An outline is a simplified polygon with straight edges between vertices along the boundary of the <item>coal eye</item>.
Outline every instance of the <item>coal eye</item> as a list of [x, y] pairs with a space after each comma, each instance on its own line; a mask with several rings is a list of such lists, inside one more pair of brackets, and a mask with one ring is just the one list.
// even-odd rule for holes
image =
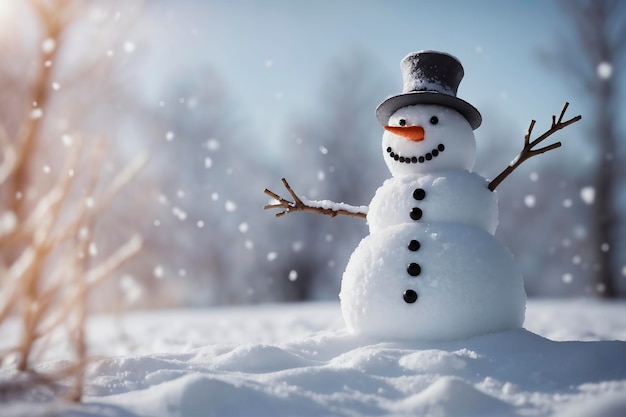
[[434, 125], [438, 124], [439, 120], [437, 116], [432, 116], [430, 119], [430, 123]]
[[400, 119], [398, 123], [399, 123], [399, 126], [405, 126], [406, 124], [406, 120], [404, 119]]

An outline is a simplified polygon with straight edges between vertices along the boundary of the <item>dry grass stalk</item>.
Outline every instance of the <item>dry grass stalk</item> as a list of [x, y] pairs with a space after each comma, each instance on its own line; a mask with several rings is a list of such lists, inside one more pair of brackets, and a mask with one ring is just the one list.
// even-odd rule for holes
[[[4, 199], [0, 200], [0, 327], [13, 315], [21, 323], [21, 334], [14, 347], [0, 354], [0, 366], [14, 366], [23, 376], [28, 372], [27, 380], [56, 387], [61, 379], [75, 378], [68, 397], [78, 401], [82, 396], [83, 369], [87, 359], [87, 347], [85, 341], [85, 323], [88, 313], [87, 302], [90, 291], [138, 253], [142, 244], [141, 238], [135, 235], [107, 256], [89, 257], [91, 237], [94, 226], [120, 192], [145, 165], [147, 158], [141, 154], [104, 186], [95, 167], [101, 166], [106, 156], [101, 140], [88, 152], [80, 146], [80, 141], [74, 143], [65, 159], [65, 166], [53, 180], [49, 188], [35, 199], [28, 198], [28, 190], [35, 184], [42, 186], [41, 175], [36, 175], [34, 156], [42, 147], [46, 132], [44, 123], [50, 113], [52, 81], [59, 78], [57, 62], [62, 50], [67, 29], [90, 9], [89, 4], [67, 0], [28, 0], [40, 25], [42, 40], [53, 47], [42, 49], [35, 66], [40, 71], [32, 81], [21, 118], [21, 125], [11, 138], [0, 124], [0, 190]], [[39, 374], [33, 370], [37, 362], [51, 346], [52, 335], [64, 330], [74, 355], [74, 363], [54, 373]], [[104, 67], [93, 61], [80, 76], [87, 79], [96, 65], [105, 72], [110, 70], [111, 60]], [[89, 205], [83, 202], [85, 196], [89, 196]], [[78, 79], [76, 74], [69, 79]]]
[[[0, 237], [0, 247], [20, 248], [15, 258], [2, 266], [7, 273], [3, 275], [0, 290], [0, 326], [13, 311], [18, 313], [22, 326], [22, 332], [18, 344], [9, 351], [17, 357], [16, 368], [20, 371], [34, 372], [35, 359], [46, 351], [51, 335], [61, 328], [65, 328], [68, 342], [74, 350], [75, 363], [54, 374], [38, 375], [32, 380], [53, 385], [55, 381], [72, 376], [75, 381], [68, 398], [79, 401], [82, 394], [84, 364], [87, 360], [87, 350], [85, 340], [85, 324], [88, 311], [87, 306], [88, 295], [93, 288], [115, 272], [125, 262], [139, 252], [142, 243], [140, 237], [134, 235], [123, 245], [98, 263], [92, 264], [93, 259], [88, 256], [91, 231], [98, 216], [102, 214], [122, 189], [133, 179], [146, 163], [146, 156], [139, 156], [124, 169], [95, 197], [99, 180], [97, 171], [86, 169], [83, 176], [84, 185], [77, 190], [76, 176], [69, 174], [79, 161], [82, 147], [75, 145], [67, 159], [66, 168], [62, 170], [53, 187], [42, 196], [25, 218], [19, 219], [11, 230]], [[98, 166], [104, 155], [102, 147], [96, 147], [94, 152], [86, 158], [86, 167]], [[93, 204], [76, 204], [73, 200], [78, 190], [79, 195], [95, 196]], [[12, 159], [4, 159], [0, 168], [1, 173], [11, 163]], [[7, 142], [0, 150], [6, 155], [12, 153]], [[5, 177], [10, 178], [12, 172]]]

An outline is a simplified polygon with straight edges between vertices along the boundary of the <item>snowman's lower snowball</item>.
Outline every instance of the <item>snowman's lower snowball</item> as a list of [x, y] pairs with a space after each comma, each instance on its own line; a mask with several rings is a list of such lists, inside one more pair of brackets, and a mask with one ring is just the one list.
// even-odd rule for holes
[[[524, 320], [526, 298], [521, 275], [509, 251], [486, 231], [467, 225], [448, 223], [420, 224], [420, 227], [401, 225], [386, 228], [363, 239], [352, 255], [343, 276], [340, 296], [343, 315], [349, 330], [356, 333], [383, 338], [435, 341], [453, 340], [521, 327]], [[411, 263], [422, 263], [420, 274], [411, 276], [407, 269]], [[421, 243], [418, 251], [411, 251], [408, 246], [415, 240]]]

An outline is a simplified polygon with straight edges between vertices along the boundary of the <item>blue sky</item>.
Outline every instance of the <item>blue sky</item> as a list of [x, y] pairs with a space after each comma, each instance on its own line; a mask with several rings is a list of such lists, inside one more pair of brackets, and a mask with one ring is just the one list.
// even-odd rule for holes
[[259, 128], [278, 133], [294, 108], [305, 109], [319, 100], [318, 90], [332, 59], [352, 48], [363, 48], [378, 61], [397, 89], [388, 95], [399, 93], [401, 88], [400, 60], [409, 52], [425, 49], [441, 50], [457, 56], [465, 67], [465, 77], [459, 89], [459, 95], [483, 111], [484, 126], [490, 123], [490, 109], [497, 109], [515, 124], [514, 131], [523, 134], [531, 118], [546, 120], [561, 109], [564, 101], [571, 101], [571, 114], [582, 112], [576, 94], [537, 61], [536, 52], [542, 46], [549, 47], [554, 44], [554, 36], [565, 24], [562, 15], [554, 1], [525, 0], [511, 1], [482, 0], [472, 1], [295, 1], [279, 0], [251, 1], [188, 0], [182, 3], [165, 1], [165, 23], [177, 28], [179, 39], [171, 38], [170, 49], [187, 48], [193, 59], [205, 60], [222, 74], [245, 112], [255, 115]]

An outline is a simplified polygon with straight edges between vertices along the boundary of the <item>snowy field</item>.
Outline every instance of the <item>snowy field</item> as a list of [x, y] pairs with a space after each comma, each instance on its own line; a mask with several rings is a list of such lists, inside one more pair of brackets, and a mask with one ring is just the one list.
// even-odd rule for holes
[[[626, 415], [626, 330], [626, 303], [604, 303], [592, 301], [529, 301], [525, 329], [484, 336], [462, 341], [432, 344], [367, 340], [345, 334], [338, 303], [273, 305], [189, 311], [134, 313], [122, 317], [100, 316], [89, 322], [90, 349], [94, 358], [88, 368], [84, 404], [74, 405], [54, 400], [47, 389], [19, 390], [19, 384], [6, 384], [13, 375], [9, 369], [0, 370], [0, 416], [108, 416], [112, 417], [167, 416], [532, 416], [593, 417]], [[59, 343], [42, 362], [41, 369], [55, 368], [68, 349]], [[15, 336], [15, 329], [5, 325], [0, 331], [0, 348]]]

